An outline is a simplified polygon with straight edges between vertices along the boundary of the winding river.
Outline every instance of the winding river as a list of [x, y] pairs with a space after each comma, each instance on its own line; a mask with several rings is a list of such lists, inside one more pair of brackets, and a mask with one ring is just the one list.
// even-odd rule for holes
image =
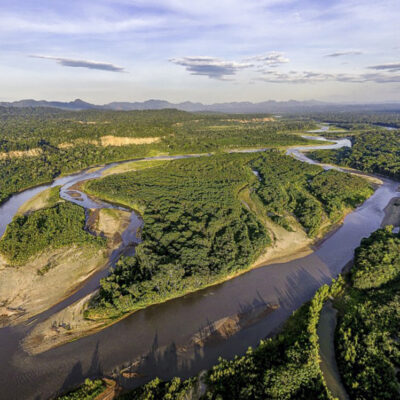
[[[59, 391], [65, 391], [82, 382], [84, 378], [108, 375], [122, 366], [135, 362], [137, 374], [133, 377], [120, 377], [119, 382], [128, 389], [144, 383], [157, 376], [166, 379], [175, 376], [187, 377], [215, 364], [220, 356], [228, 358], [244, 353], [249, 346], [256, 346], [262, 338], [274, 334], [295, 309], [311, 298], [320, 285], [331, 281], [353, 257], [353, 252], [361, 240], [380, 226], [384, 216], [384, 209], [390, 200], [397, 195], [398, 183], [385, 178], [384, 182], [366, 202], [345, 218], [343, 225], [318, 246], [312, 254], [296, 260], [254, 269], [225, 283], [141, 310], [99, 332], [35, 356], [29, 356], [21, 348], [19, 344], [36, 323], [91, 291], [98, 285], [99, 276], [92, 277], [83, 288], [65, 301], [25, 324], [0, 329], [0, 358], [1, 362], [0, 385], [0, 399], [15, 400], [32, 399], [36, 400], [47, 399]], [[212, 322], [255, 307], [261, 304], [275, 304], [280, 306], [269, 315], [225, 340], [207, 342], [204, 346], [186, 346], [190, 338]], [[46, 185], [14, 195], [0, 207], [0, 234], [2, 234], [20, 206], [34, 195], [51, 186], [62, 185], [61, 196], [65, 199], [90, 208], [113, 207], [109, 204], [95, 202], [83, 195], [81, 201], [67, 193], [72, 185], [80, 181], [98, 177], [115, 163], [95, 171], [88, 171], [57, 179], [50, 185]], [[126, 245], [134, 239], [132, 233], [141, 222], [133, 213]], [[336, 140], [334, 145], [321, 145], [312, 148], [337, 148], [350, 145], [348, 139]], [[312, 162], [300, 151], [304, 148], [293, 148], [287, 152], [304, 162]]]

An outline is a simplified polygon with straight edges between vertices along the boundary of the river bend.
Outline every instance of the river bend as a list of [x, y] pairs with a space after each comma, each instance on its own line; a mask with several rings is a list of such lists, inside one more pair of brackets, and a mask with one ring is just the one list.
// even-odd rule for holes
[[[110, 374], [119, 367], [136, 360], [138, 375], [133, 379], [120, 378], [120, 383], [129, 388], [142, 384], [157, 376], [167, 379], [177, 375], [186, 378], [215, 364], [220, 356], [228, 358], [244, 353], [249, 346], [256, 346], [260, 339], [273, 334], [292, 313], [296, 309], [312, 297], [317, 289], [338, 275], [346, 264], [352, 259], [354, 250], [359, 244], [362, 238], [379, 228], [384, 216], [384, 209], [390, 200], [397, 195], [398, 183], [384, 178], [383, 183], [367, 201], [346, 217], [341, 227], [332, 234], [308, 256], [291, 261], [255, 269], [224, 283], [139, 311], [99, 332], [35, 356], [28, 356], [18, 344], [36, 322], [0, 329], [0, 359], [2, 364], [0, 400], [47, 399], [60, 390], [66, 390], [80, 383], [87, 377], [96, 377]], [[206, 327], [209, 323], [261, 304], [275, 304], [280, 307], [256, 323], [225, 340], [207, 343], [204, 347], [185, 347], [189, 338]], [[112, 206], [105, 203], [99, 203], [85, 197], [83, 202], [67, 195], [68, 188], [79, 181], [99, 177], [104, 169], [109, 168], [113, 165], [94, 171], [88, 171], [57, 179], [50, 185], [45, 185], [14, 195], [0, 207], [0, 234], [2, 234], [20, 206], [34, 195], [51, 186], [62, 185], [61, 194], [63, 198], [91, 208]], [[288, 153], [305, 162], [312, 162], [300, 151], [304, 148], [288, 149]], [[343, 139], [335, 143], [336, 148], [350, 144]], [[96, 278], [88, 282], [92, 291], [96, 286]], [[312, 148], [327, 148], [332, 145], [320, 145]]]

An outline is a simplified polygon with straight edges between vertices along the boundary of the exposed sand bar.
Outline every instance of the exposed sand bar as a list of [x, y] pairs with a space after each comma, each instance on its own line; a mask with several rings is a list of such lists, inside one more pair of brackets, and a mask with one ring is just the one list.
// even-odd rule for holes
[[391, 199], [391, 200], [384, 210], [385, 214], [385, 216], [382, 222], [382, 226], [388, 225], [392, 225], [394, 227], [399, 227], [400, 225], [400, 197], [398, 197]]
[[5, 259], [0, 259], [0, 326], [6, 326], [24, 321], [35, 315], [39, 314], [72, 295], [77, 290], [94, 274], [108, 266], [110, 256], [120, 245], [122, 241], [121, 234], [128, 226], [130, 222], [130, 213], [124, 210], [103, 210], [99, 211], [91, 211], [93, 215], [90, 219], [89, 230], [95, 234], [104, 236], [107, 240], [107, 247], [100, 249], [91, 245], [77, 246], [75, 245], [54, 250], [50, 249], [34, 257], [22, 266], [9, 266]]

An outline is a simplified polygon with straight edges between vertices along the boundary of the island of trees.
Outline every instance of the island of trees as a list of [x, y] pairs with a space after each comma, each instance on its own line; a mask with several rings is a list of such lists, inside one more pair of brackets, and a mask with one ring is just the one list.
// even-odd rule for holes
[[[336, 222], [343, 216], [345, 210], [360, 204], [374, 192], [366, 180], [355, 176], [335, 171], [325, 171], [320, 167], [303, 163], [276, 151], [269, 151], [259, 154], [229, 154], [171, 161], [165, 165], [133, 172], [112, 175], [99, 180], [89, 181], [85, 188], [89, 193], [105, 200], [125, 205], [140, 212], [144, 221], [142, 236], [143, 242], [137, 246], [135, 256], [121, 259], [114, 271], [102, 281], [99, 296], [95, 298], [87, 312], [88, 319], [114, 318], [124, 313], [210, 285], [246, 269], [253, 263], [271, 241], [271, 235], [262, 221], [266, 218], [281, 224], [289, 230], [304, 229], [310, 237], [316, 236], [321, 228]], [[241, 194], [246, 189], [250, 194], [248, 201], [254, 203], [256, 212], [250, 211], [249, 204], [241, 200]], [[254, 169], [258, 172], [259, 179], [253, 174]]]

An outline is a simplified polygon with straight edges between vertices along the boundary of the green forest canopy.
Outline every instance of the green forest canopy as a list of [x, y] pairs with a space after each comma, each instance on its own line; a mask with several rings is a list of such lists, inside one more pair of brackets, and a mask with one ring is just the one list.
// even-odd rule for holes
[[[111, 275], [102, 281], [100, 295], [87, 314], [91, 318], [101, 318], [115, 316], [181, 294], [198, 289], [247, 268], [259, 255], [271, 240], [260, 216], [252, 213], [240, 199], [239, 192], [247, 187], [263, 208], [263, 214], [287, 219], [293, 213], [310, 236], [315, 236], [324, 222], [336, 222], [346, 207], [355, 207], [373, 193], [367, 182], [361, 178], [334, 171], [325, 171], [319, 167], [306, 164], [273, 151], [260, 154], [226, 154], [215, 156], [171, 161], [164, 166], [109, 176], [99, 180], [90, 181], [85, 187], [88, 192], [106, 200], [126, 205], [141, 212], [144, 222], [142, 237], [143, 241], [136, 249], [136, 256], [122, 259]], [[260, 180], [252, 173], [252, 168], [259, 170]], [[295, 225], [294, 229], [302, 229]]]
[[385, 131], [380, 133], [368, 132], [353, 138], [353, 144], [352, 148], [345, 148], [337, 150], [320, 150], [307, 153], [313, 158], [322, 162], [347, 166], [367, 172], [372, 173], [377, 173], [398, 179], [400, 178], [400, 135], [399, 131]]
[[[280, 333], [273, 338], [262, 342], [255, 350], [250, 349], [244, 356], [236, 357], [232, 361], [222, 360], [206, 374], [207, 389], [203, 399], [269, 399], [273, 400], [332, 399], [319, 367], [317, 326], [322, 305], [329, 298], [335, 297], [335, 304], [339, 309], [339, 315], [335, 341], [336, 353], [340, 372], [350, 398], [356, 400], [393, 400], [400, 399], [400, 383], [398, 370], [400, 363], [400, 347], [398, 337], [400, 326], [400, 270], [382, 283], [382, 269], [381, 260], [387, 257], [394, 260], [399, 258], [399, 235], [391, 232], [392, 226], [375, 232], [367, 239], [363, 240], [360, 246], [355, 252], [355, 262], [347, 285], [341, 276], [330, 288], [324, 286], [319, 289], [311, 302], [306, 303], [290, 317]], [[121, 400], [143, 400], [147, 399], [180, 400], [197, 389], [198, 377], [182, 381], [178, 377], [166, 382], [156, 379], [141, 387], [121, 397]], [[364, 275], [366, 262], [368, 266], [369, 283], [377, 280], [378, 284], [359, 288], [360, 270]]]
[[54, 206], [36, 211], [28, 215], [21, 215], [14, 217], [13, 221], [8, 225], [5, 233], [0, 240], [0, 252], [13, 264], [22, 264], [29, 260], [32, 256], [39, 254], [45, 250], [50, 249], [54, 249], [75, 244], [78, 245], [88, 244], [100, 247], [104, 244], [104, 239], [95, 237], [84, 230], [85, 226], [85, 212], [83, 208], [68, 202], [63, 203], [59, 203]]
[[[245, 147], [275, 147], [309, 143], [309, 141], [296, 134], [315, 127], [313, 122], [292, 119], [275, 121], [261, 122], [258, 115], [244, 116], [238, 115], [232, 116], [221, 114], [194, 114], [176, 110], [140, 111], [112, 111], [104, 110], [70, 111], [42, 108], [15, 108], [0, 107], [0, 182], [0, 203], [14, 193], [30, 187], [50, 181], [59, 175], [78, 171], [91, 166], [117, 161], [162, 154], [179, 154], [212, 152]], [[108, 135], [136, 138], [159, 138], [159, 141], [149, 144], [135, 144], [103, 147], [92, 141]], [[5, 157], [4, 152], [33, 150], [37, 151], [29, 156], [19, 157]]]

